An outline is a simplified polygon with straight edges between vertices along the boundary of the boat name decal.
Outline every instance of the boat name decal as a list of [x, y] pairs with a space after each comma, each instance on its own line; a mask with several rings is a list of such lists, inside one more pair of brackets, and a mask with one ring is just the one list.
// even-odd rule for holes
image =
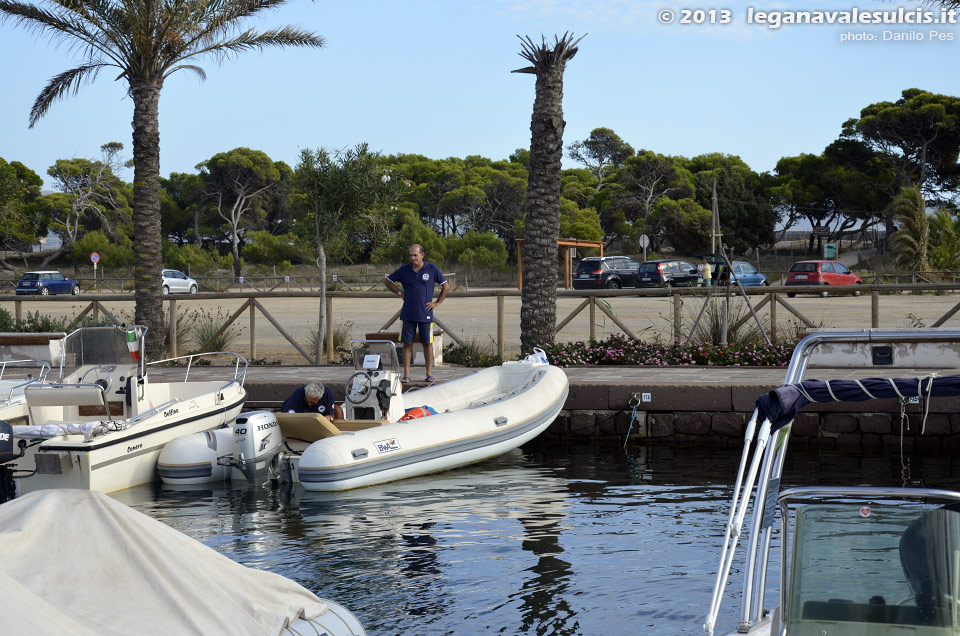
[[168, 410], [163, 413], [164, 417], [170, 417], [170, 416], [178, 413], [180, 409], [174, 408]]
[[379, 454], [383, 454], [395, 451], [400, 450], [400, 444], [396, 438], [392, 438], [390, 439], [374, 442]]
[[278, 422], [276, 420], [263, 424], [257, 426], [256, 431], [262, 431], [267, 430], [279, 426]]
[[141, 449], [143, 445], [143, 443], [132, 446], [128, 446], [127, 450], [127, 454]]

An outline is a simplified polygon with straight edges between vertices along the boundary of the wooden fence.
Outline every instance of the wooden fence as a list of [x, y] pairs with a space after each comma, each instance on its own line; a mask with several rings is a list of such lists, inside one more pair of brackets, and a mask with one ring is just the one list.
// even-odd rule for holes
[[[558, 301], [582, 300], [562, 318], [558, 311], [557, 340], [563, 341], [563, 332], [586, 320], [589, 328], [583, 332], [592, 340], [596, 339], [600, 319], [609, 319], [619, 331], [632, 338], [684, 339], [689, 335], [692, 319], [683, 315], [684, 304], [703, 310], [708, 290], [701, 288], [683, 289], [640, 289], [577, 291], [557, 290]], [[830, 286], [830, 301], [849, 316], [840, 316], [844, 323], [830, 326], [849, 326], [853, 323], [880, 328], [882, 313], [898, 312], [898, 319], [914, 316], [909, 310], [917, 297], [902, 294], [920, 294], [933, 301], [929, 327], [940, 327], [960, 311], [956, 292], [960, 291], [960, 284], [948, 283], [923, 284]], [[168, 330], [175, 335], [180, 306], [196, 303], [209, 307], [213, 301], [230, 300], [241, 303], [224, 321], [223, 325], [200, 350], [204, 349], [246, 313], [249, 326], [249, 358], [257, 358], [257, 313], [264, 317], [308, 364], [316, 364], [323, 359], [302, 338], [298, 340], [267, 306], [278, 299], [319, 299], [319, 291], [274, 291], [270, 292], [251, 291], [171, 296], [165, 298]], [[735, 319], [730, 326], [731, 332], [749, 321], [759, 322], [774, 343], [779, 339], [777, 325], [785, 316], [811, 329], [824, 326], [808, 316], [789, 295], [816, 295], [825, 288], [814, 286], [770, 287], [740, 289], [715, 287], [712, 302], [722, 302], [724, 298], [749, 297], [752, 311]], [[458, 329], [447, 308], [473, 298], [470, 314], [480, 312], [491, 325], [495, 324], [495, 336], [490, 334], [500, 355], [506, 355], [506, 302], [517, 303], [521, 293], [513, 288], [451, 292], [436, 323], [456, 344], [464, 345], [463, 329]], [[82, 309], [72, 313], [75, 322], [84, 316], [98, 318], [102, 315], [119, 324], [117, 305], [132, 305], [131, 293], [71, 296], [28, 296], [0, 295], [0, 307], [13, 306], [13, 314], [18, 321], [23, 319], [26, 311], [44, 312], [44, 303], [79, 303]], [[612, 300], [645, 299], [669, 302], [673, 317], [666, 328], [653, 334], [642, 331], [612, 305]], [[398, 301], [392, 293], [369, 291], [331, 291], [326, 296], [326, 340], [322, 345], [328, 361], [335, 357], [333, 337], [339, 304], [369, 298], [379, 308]], [[389, 329], [399, 318], [399, 309], [379, 327], [380, 332]], [[178, 355], [176, 338], [171, 338], [170, 356]], [[518, 329], [517, 316], [511, 316], [511, 330]], [[302, 311], [299, 317], [310, 316], [315, 313]], [[489, 299], [488, 306], [481, 299]]]

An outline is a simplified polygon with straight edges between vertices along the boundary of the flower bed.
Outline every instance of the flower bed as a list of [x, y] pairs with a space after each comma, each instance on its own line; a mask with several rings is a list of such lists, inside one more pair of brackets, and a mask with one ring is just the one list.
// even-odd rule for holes
[[671, 344], [633, 340], [619, 333], [594, 343], [578, 342], [559, 343], [542, 347], [551, 363], [559, 367], [604, 365], [685, 366], [787, 366], [796, 343], [781, 345], [768, 345], [764, 342], [739, 342], [723, 345], [708, 343], [697, 343], [684, 346], [675, 341]]

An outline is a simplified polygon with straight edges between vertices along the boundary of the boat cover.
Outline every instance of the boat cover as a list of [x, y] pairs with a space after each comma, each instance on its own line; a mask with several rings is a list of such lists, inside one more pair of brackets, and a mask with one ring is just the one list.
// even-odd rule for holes
[[771, 421], [771, 432], [789, 424], [802, 408], [812, 402], [823, 403], [836, 401], [855, 402], [884, 398], [937, 397], [950, 397], [960, 395], [960, 375], [938, 377], [931, 375], [919, 378], [869, 378], [857, 380], [842, 379], [826, 381], [811, 379], [796, 384], [786, 385], [760, 396], [757, 402], [758, 415]]
[[199, 542], [98, 492], [68, 489], [37, 491], [0, 505], [0, 634], [99, 636], [218, 634], [245, 635], [278, 635], [294, 617], [313, 618], [327, 611], [327, 604], [305, 588], [279, 575], [242, 566]]

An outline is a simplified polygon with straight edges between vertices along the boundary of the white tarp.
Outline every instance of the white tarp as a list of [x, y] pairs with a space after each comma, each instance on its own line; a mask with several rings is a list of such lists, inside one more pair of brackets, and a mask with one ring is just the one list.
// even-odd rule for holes
[[223, 634], [259, 636], [281, 634], [285, 626], [296, 617], [313, 618], [325, 612], [328, 605], [305, 588], [280, 575], [244, 567], [191, 538], [100, 493], [79, 490], [61, 489], [34, 492], [0, 505], [0, 634], [98, 636]]
[[14, 437], [27, 439], [56, 437], [64, 435], [82, 435], [87, 439], [105, 432], [104, 422], [96, 421], [72, 423], [68, 422], [52, 424], [36, 425], [13, 425]]

